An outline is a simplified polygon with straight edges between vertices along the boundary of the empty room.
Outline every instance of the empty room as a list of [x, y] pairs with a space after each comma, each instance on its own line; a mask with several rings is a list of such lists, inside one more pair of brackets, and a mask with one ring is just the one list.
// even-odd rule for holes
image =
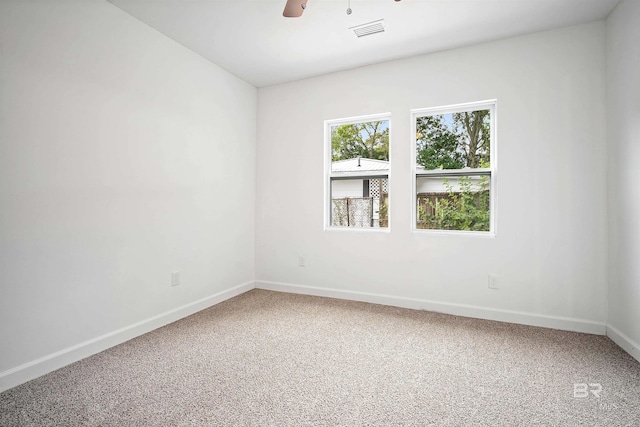
[[640, 0], [0, 0], [0, 426], [640, 426]]

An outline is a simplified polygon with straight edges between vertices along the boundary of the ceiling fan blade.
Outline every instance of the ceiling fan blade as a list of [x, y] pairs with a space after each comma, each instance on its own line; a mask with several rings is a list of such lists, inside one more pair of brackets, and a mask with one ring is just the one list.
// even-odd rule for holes
[[283, 17], [300, 17], [306, 7], [307, 0], [287, 0], [283, 13]]

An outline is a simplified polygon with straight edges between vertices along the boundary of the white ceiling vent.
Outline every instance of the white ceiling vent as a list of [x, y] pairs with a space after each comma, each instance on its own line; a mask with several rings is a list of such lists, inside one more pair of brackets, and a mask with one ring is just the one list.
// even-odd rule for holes
[[384, 19], [379, 20], [363, 24], [349, 28], [358, 38], [374, 34], [379, 33], [385, 32], [385, 27]]

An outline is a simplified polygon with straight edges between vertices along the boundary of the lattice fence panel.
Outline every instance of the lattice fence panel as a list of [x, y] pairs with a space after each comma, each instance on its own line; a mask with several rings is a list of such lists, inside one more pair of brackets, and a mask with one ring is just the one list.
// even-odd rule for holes
[[370, 182], [369, 193], [371, 197], [375, 199], [379, 199], [380, 197], [380, 179], [371, 179]]
[[382, 193], [383, 195], [386, 194], [388, 195], [389, 191], [388, 179], [387, 178], [383, 178], [382, 180], [381, 178], [382, 189]]
[[371, 179], [370, 182], [369, 193], [372, 198], [379, 200], [383, 198], [383, 195], [388, 194], [388, 178], [378, 178], [376, 179]]

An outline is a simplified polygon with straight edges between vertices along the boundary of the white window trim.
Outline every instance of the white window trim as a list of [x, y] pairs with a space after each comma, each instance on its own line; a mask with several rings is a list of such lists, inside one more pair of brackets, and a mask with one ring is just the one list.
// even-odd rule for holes
[[[389, 122], [389, 148], [391, 148], [392, 134], [392, 129], [391, 112], [374, 114], [335, 119], [324, 120], [324, 216], [324, 231], [388, 233], [392, 230], [390, 220], [386, 228], [360, 227], [339, 227], [331, 226], [331, 177], [339, 178], [339, 175], [333, 176], [331, 172], [332, 158], [331, 127], [349, 124], [355, 124], [368, 122], [385, 120]], [[391, 187], [391, 161], [389, 161], [388, 180], [389, 190]], [[391, 203], [389, 202], [387, 206], [387, 212], [388, 218], [391, 218]], [[356, 179], [361, 176], [353, 176]]]
[[[459, 236], [484, 237], [495, 238], [497, 234], [497, 167], [498, 163], [497, 148], [497, 99], [488, 100], [437, 107], [414, 109], [410, 110], [411, 130], [411, 161], [412, 169], [411, 223], [411, 233], [430, 235]], [[417, 229], [417, 191], [416, 184], [417, 178], [416, 151], [417, 145], [415, 136], [417, 132], [416, 125], [417, 118], [426, 116], [479, 110], [481, 109], [490, 109], [491, 127], [490, 168], [473, 170], [471, 173], [460, 170], [432, 171], [423, 172], [419, 175], [450, 176], [476, 174], [490, 174], [490, 231], [447, 230]]]

